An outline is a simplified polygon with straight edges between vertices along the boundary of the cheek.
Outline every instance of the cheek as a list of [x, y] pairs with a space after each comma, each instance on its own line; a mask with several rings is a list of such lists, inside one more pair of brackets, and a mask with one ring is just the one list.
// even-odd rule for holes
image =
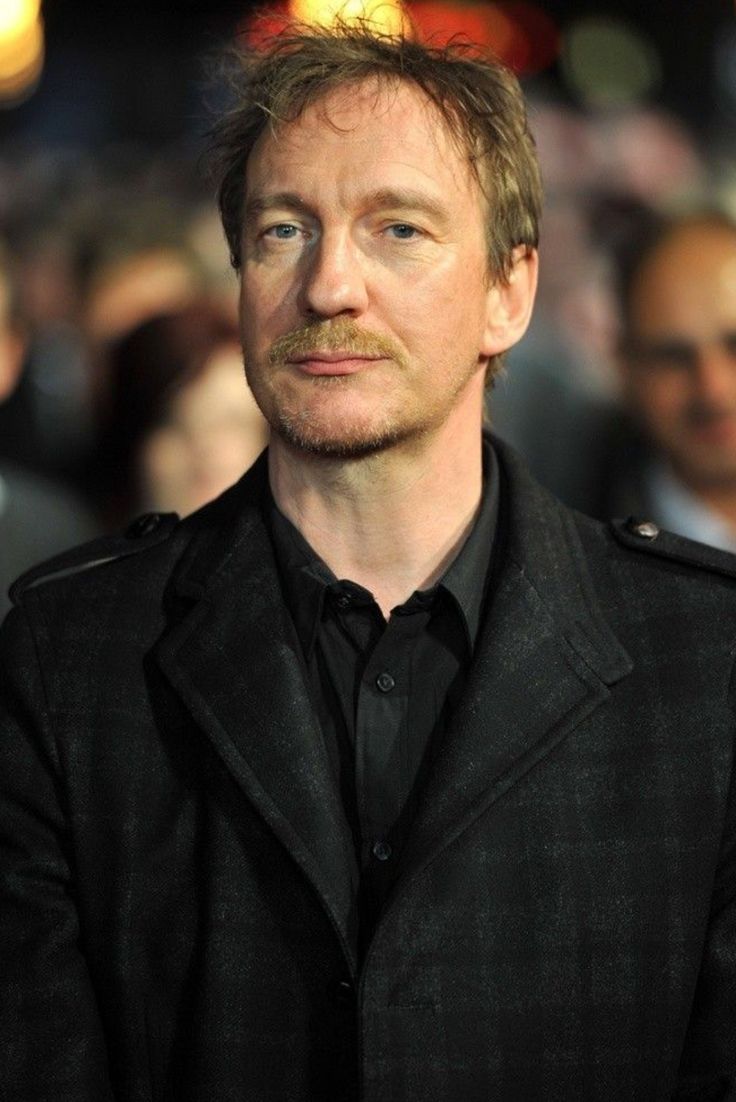
[[673, 376], [642, 383], [635, 388], [633, 394], [635, 404], [650, 421], [676, 421], [690, 401], [691, 397], [688, 380]]
[[408, 347], [427, 347], [431, 353], [432, 347], [455, 359], [454, 354], [470, 345], [479, 345], [485, 322], [485, 314], [480, 303], [472, 300], [466, 288], [456, 288], [455, 293], [448, 293], [448, 286], [434, 287], [411, 287], [411, 294], [402, 298], [398, 295], [389, 300], [385, 316], [393, 317], [395, 331]]
[[240, 305], [241, 337], [246, 356], [261, 356], [270, 346], [275, 338], [282, 335], [297, 324], [294, 288], [286, 285], [284, 279], [278, 280], [270, 273], [256, 276], [244, 273], [241, 286]]

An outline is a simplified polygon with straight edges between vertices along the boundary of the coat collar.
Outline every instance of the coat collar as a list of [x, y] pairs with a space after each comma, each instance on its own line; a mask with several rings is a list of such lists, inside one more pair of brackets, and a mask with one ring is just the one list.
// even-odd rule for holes
[[[316, 889], [354, 966], [356, 859], [326, 752], [309, 699], [296, 634], [284, 606], [271, 543], [261, 512], [268, 471], [263, 457], [232, 490], [183, 524], [193, 536], [173, 578], [168, 595], [173, 625], [156, 650], [161, 669], [244, 792]], [[572, 515], [533, 481], [512, 451], [496, 441], [502, 477], [501, 498], [499, 565], [462, 704], [453, 719], [430, 775], [404, 857], [397, 891], [493, 801], [498, 799], [608, 696], [608, 687], [629, 671], [632, 665], [600, 612]]]
[[403, 855], [395, 895], [495, 801], [501, 798], [609, 697], [609, 687], [631, 672], [633, 664], [602, 615], [573, 514], [534, 481], [513, 449], [495, 440], [502, 472], [500, 533], [505, 533], [506, 543], [498, 552], [499, 567], [489, 595], [488, 609], [462, 701], [450, 723], [422, 797], [407, 848]]
[[314, 886], [341, 940], [347, 960], [354, 965], [357, 930], [354, 903], [357, 873], [351, 836], [341, 808], [325, 746], [307, 692], [295, 630], [284, 607], [270, 539], [262, 518], [261, 503], [267, 480], [266, 460], [262, 458], [231, 491], [183, 523], [193, 531], [193, 538], [172, 579], [166, 598], [173, 626], [157, 645], [156, 657], [162, 671], [250, 801]]

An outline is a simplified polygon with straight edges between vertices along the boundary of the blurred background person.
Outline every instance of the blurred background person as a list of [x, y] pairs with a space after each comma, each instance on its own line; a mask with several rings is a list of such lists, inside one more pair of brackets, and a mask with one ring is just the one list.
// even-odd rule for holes
[[106, 527], [118, 527], [143, 510], [174, 511], [185, 517], [233, 484], [255, 460], [267, 443], [267, 426], [244, 380], [244, 372], [237, 325], [205, 299], [183, 309], [147, 320], [110, 348], [107, 366], [107, 385], [98, 416], [98, 441], [91, 466], [95, 477], [94, 492]]
[[638, 248], [622, 271], [621, 296], [623, 328], [619, 361], [623, 400], [633, 429], [629, 443], [614, 450], [608, 464], [613, 473], [604, 485], [606, 511], [637, 513], [691, 538], [736, 552], [736, 222], [719, 212], [703, 212], [668, 221]]
[[659, 212], [692, 204], [702, 193], [708, 175], [693, 138], [686, 126], [664, 111], [645, 108], [584, 112], [554, 102], [538, 104], [532, 118], [548, 195], [541, 240], [539, 289], [535, 314], [525, 339], [508, 355], [508, 371], [498, 380], [489, 403], [493, 428], [521, 451], [537, 478], [563, 498], [588, 501], [591, 474], [581, 459], [588, 451], [596, 455], [600, 427], [590, 410], [617, 404], [619, 397], [617, 351], [621, 319], [616, 284], [618, 254], [662, 218]]
[[568, 447], [576, 477], [554, 487], [568, 503], [599, 518], [634, 516], [651, 521], [689, 538], [736, 552], [736, 221], [718, 210], [705, 209], [669, 218], [652, 218], [620, 254], [618, 282], [621, 325], [617, 357], [620, 391], [618, 404], [580, 406], [577, 410], [579, 439]]
[[[7, 594], [8, 587], [18, 575], [38, 561], [92, 537], [95, 533], [95, 525], [81, 503], [65, 488], [41, 477], [19, 464], [0, 459], [0, 619], [10, 606]], [[4, 247], [0, 245], [0, 406], [13, 394], [22, 374], [26, 345], [24, 325], [19, 315], [9, 256]]]

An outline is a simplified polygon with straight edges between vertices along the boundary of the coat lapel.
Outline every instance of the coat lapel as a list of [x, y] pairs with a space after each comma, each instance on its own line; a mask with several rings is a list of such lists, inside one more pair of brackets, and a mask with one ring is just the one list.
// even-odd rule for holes
[[[303, 677], [297, 641], [285, 610], [273, 554], [259, 505], [266, 472], [262, 461], [244, 480], [197, 521], [197, 533], [172, 585], [172, 601], [188, 607], [159, 645], [157, 658], [164, 673], [243, 791], [316, 888], [350, 959], [355, 960], [354, 894], [357, 876], [352, 842]], [[609, 686], [631, 671], [631, 662], [600, 614], [572, 515], [541, 489], [507, 449], [497, 443], [502, 472], [502, 514], [498, 522], [506, 541], [497, 556], [500, 563], [463, 698], [435, 759], [400, 867], [396, 891], [542, 759], [608, 696]]]
[[285, 609], [271, 545], [259, 507], [266, 465], [262, 461], [212, 512], [212, 523], [198, 533], [173, 583], [171, 598], [174, 607], [186, 604], [188, 609], [157, 647], [157, 659], [164, 674], [243, 791], [315, 887], [343, 943], [348, 959], [354, 959], [353, 905], [356, 873], [352, 841], [341, 808], [324, 743], [307, 693], [296, 637]]
[[399, 870], [397, 889], [431, 860], [492, 803], [500, 798], [610, 695], [608, 687], [630, 671], [632, 663], [600, 614], [572, 515], [536, 484], [509, 450], [496, 442], [503, 474], [500, 534], [506, 545], [497, 550], [499, 565], [462, 702], [453, 717], [431, 771]]

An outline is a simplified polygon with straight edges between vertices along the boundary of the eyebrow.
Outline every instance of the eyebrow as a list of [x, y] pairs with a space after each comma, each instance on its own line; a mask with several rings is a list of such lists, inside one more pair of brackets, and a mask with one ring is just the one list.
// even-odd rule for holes
[[[362, 204], [365, 208], [390, 208], [423, 212], [445, 223], [448, 218], [447, 208], [440, 202], [422, 192], [409, 188], [392, 188], [387, 187], [377, 189], [363, 197]], [[274, 210], [283, 209], [296, 211], [305, 214], [313, 215], [313, 209], [297, 192], [278, 192], [269, 194], [257, 195], [245, 200], [244, 215], [246, 220]]]
[[420, 211], [441, 220], [446, 221], [448, 217], [448, 211], [445, 205], [425, 193], [408, 188], [381, 188], [365, 196], [365, 205], [369, 207], [382, 208], [394, 208]]
[[297, 193], [289, 192], [279, 192], [270, 194], [258, 195], [246, 199], [244, 206], [244, 218], [247, 219], [275, 209], [290, 209], [305, 213], [311, 213], [309, 206]]

